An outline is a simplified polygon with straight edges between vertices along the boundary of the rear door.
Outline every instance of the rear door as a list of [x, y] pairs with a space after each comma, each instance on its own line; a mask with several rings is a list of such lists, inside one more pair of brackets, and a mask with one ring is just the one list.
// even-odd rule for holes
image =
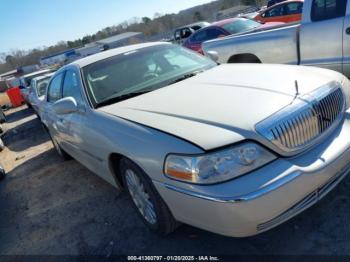
[[300, 63], [303, 65], [309, 65], [322, 67], [342, 72], [343, 52], [344, 21], [346, 10], [346, 4], [347, 0], [311, 0], [304, 3], [303, 23], [300, 29]]

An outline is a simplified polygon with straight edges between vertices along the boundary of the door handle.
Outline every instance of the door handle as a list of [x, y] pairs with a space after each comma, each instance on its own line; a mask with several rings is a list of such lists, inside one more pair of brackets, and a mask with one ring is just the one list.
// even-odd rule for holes
[[346, 34], [349, 34], [350, 36], [350, 27], [346, 28], [346, 32], [345, 30]]

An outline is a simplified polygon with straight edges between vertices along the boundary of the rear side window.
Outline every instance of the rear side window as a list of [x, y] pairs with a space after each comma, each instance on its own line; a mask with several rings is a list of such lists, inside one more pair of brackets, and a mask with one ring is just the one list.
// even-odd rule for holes
[[348, 0], [313, 0], [312, 5], [311, 16], [311, 20], [314, 21], [319, 21], [326, 20], [334, 18], [341, 17], [345, 16], [347, 1]]
[[285, 15], [289, 15], [300, 14], [302, 13], [303, 3], [298, 3], [294, 2], [296, 3], [291, 3], [286, 5], [284, 11]]
[[217, 38], [222, 35], [226, 35], [227, 34], [223, 31], [219, 29], [213, 28], [207, 28], [209, 29], [204, 29], [195, 34], [193, 38], [191, 40], [194, 42], [201, 42]]
[[79, 105], [80, 104], [82, 103], [82, 96], [81, 96], [79, 80], [78, 75], [72, 70], [67, 70], [65, 75], [63, 87], [63, 97], [73, 97]]
[[63, 73], [59, 73], [61, 74], [56, 75], [52, 80], [48, 88], [48, 101], [50, 102], [54, 102], [60, 99], [61, 97], [61, 86], [63, 75]]

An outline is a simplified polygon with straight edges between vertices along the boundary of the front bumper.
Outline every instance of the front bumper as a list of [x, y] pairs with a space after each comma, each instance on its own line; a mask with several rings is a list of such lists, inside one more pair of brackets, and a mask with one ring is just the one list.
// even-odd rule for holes
[[239, 178], [223, 183], [215, 185], [193, 185], [172, 181], [168, 184], [154, 181], [156, 187], [177, 220], [209, 231], [228, 236], [241, 237], [254, 235], [272, 228], [289, 219], [314, 204], [325, 195], [350, 172], [350, 114], [349, 109], [345, 114], [345, 118], [335, 131], [331, 134], [319, 145], [304, 153], [292, 158], [280, 158], [266, 166]]

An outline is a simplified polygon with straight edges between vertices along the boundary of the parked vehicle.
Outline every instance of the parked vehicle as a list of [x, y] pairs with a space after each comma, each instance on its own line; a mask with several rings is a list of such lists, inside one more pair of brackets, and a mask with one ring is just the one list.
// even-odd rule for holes
[[271, 22], [282, 22], [286, 23], [299, 22], [301, 19], [303, 4], [304, 0], [288, 0], [275, 5], [257, 14], [257, 16], [253, 19], [255, 20], [262, 23]]
[[274, 5], [285, 1], [286, 0], [268, 0], [267, 4], [267, 8], [268, 8]]
[[21, 77], [20, 78], [20, 84], [19, 89], [20, 87], [22, 96], [26, 103], [28, 103], [28, 98], [31, 80], [35, 77], [49, 73], [55, 71], [51, 69], [46, 69], [44, 70], [36, 71], [25, 75]]
[[166, 234], [175, 229], [178, 221], [220, 234], [231, 236], [249, 236], [265, 231], [289, 219], [316, 202], [333, 188], [350, 171], [350, 81], [340, 73], [319, 68], [260, 64], [218, 65], [205, 57], [179, 46], [166, 43], [148, 43], [117, 48], [81, 59], [58, 70], [52, 78], [48, 86], [46, 109], [41, 118], [50, 135], [57, 152], [64, 158], [71, 156], [116, 187], [125, 187], [144, 222], [155, 232]]
[[29, 89], [28, 102], [32, 107], [38, 116], [40, 118], [41, 118], [42, 102], [43, 104], [45, 98], [47, 86], [53, 74], [54, 73], [50, 73], [44, 75], [33, 78], [30, 85]]
[[279, 63], [299, 65], [309, 65], [327, 68], [341, 72], [350, 78], [350, 15], [346, 13], [346, 1], [342, 0], [334, 0], [334, 4], [330, 5], [323, 0], [306, 0], [304, 4], [303, 13], [303, 19], [301, 24], [290, 25], [271, 30], [267, 30], [260, 32], [243, 34], [238, 36], [227, 37], [220, 40], [212, 40], [204, 43], [203, 48], [206, 54], [209, 55], [220, 63], [243, 63], [248, 62], [261, 63]]
[[196, 31], [200, 29], [210, 25], [210, 23], [203, 21], [205, 22], [199, 22], [191, 24], [175, 29], [174, 34], [174, 39], [177, 44], [183, 44], [184, 41], [191, 35]]
[[277, 23], [279, 22], [262, 24], [245, 18], [231, 18], [229, 19], [222, 20], [211, 24], [211, 25], [201, 29], [192, 34], [184, 43], [183, 46], [193, 50], [202, 54], [204, 54], [202, 48], [202, 42], [206, 41], [227, 36], [229, 35], [236, 34], [248, 31], [260, 30], [272, 27], [278, 25], [285, 24], [283, 23]]

